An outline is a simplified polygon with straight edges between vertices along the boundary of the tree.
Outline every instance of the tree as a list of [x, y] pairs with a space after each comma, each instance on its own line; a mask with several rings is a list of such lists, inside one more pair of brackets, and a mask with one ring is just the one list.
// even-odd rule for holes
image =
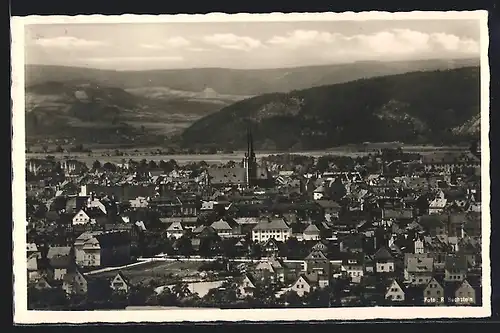
[[301, 250], [300, 252], [301, 243], [295, 237], [291, 237], [287, 239], [285, 243], [286, 255], [289, 259], [293, 259], [300, 258]]
[[145, 305], [148, 299], [155, 292], [152, 288], [144, 286], [136, 286], [131, 289], [129, 296], [129, 305], [137, 306], [141, 306]]
[[211, 289], [203, 298], [202, 300], [205, 305], [215, 307], [227, 307], [235, 304], [239, 297], [239, 290], [237, 286], [233, 283], [225, 282], [220, 287]]
[[179, 301], [176, 295], [172, 292], [170, 288], [167, 287], [163, 289], [163, 290], [158, 296], [158, 301], [159, 305], [166, 306], [177, 306], [179, 302]]
[[318, 158], [316, 165], [316, 170], [321, 173], [322, 173], [328, 170], [331, 159], [331, 157], [329, 156], [322, 156]]
[[253, 297], [253, 298], [259, 302], [261, 306], [266, 307], [272, 307], [277, 305], [278, 304], [278, 300], [276, 298], [276, 292], [278, 291], [275, 284], [270, 283], [266, 283], [264, 284], [258, 284], [254, 290]]
[[287, 305], [292, 307], [297, 306], [301, 306], [303, 303], [302, 298], [293, 290], [291, 290], [287, 292], [282, 296], [282, 301]]
[[47, 289], [38, 289], [32, 286], [30, 286], [27, 293], [28, 299], [28, 309], [43, 309], [59, 307], [66, 307], [68, 304], [68, 300], [65, 293], [61, 288]]
[[151, 160], [150, 162], [149, 160], [148, 167], [151, 171], [152, 170], [157, 169], [158, 166], [154, 160]]
[[347, 193], [346, 187], [342, 184], [342, 181], [338, 178], [332, 183], [331, 183], [327, 190], [329, 196], [331, 200], [337, 201], [341, 200]]
[[188, 284], [180, 282], [178, 282], [171, 288], [171, 292], [179, 299], [183, 298], [191, 294], [191, 292], [188, 286]]
[[262, 255], [262, 249], [260, 244], [258, 243], [253, 243], [251, 246], [250, 256], [251, 258], [260, 259]]
[[116, 165], [110, 162], [106, 162], [102, 167], [105, 171], [112, 172], [116, 172], [117, 170], [117, 169]]
[[329, 292], [327, 288], [323, 288], [321, 289], [314, 289], [309, 293], [305, 295], [305, 300], [307, 304], [311, 307], [315, 307], [319, 308], [324, 307], [329, 307], [330, 305], [330, 297]]
[[100, 161], [96, 160], [95, 160], [92, 165], [92, 169], [95, 170], [99, 170], [101, 168], [101, 164]]
[[178, 165], [176, 161], [174, 159], [170, 159], [168, 162], [174, 169], [174, 170], [178, 169]]
[[178, 239], [178, 253], [184, 256], [189, 256], [193, 253], [193, 249], [191, 241], [188, 237], [185, 237], [184, 235]]

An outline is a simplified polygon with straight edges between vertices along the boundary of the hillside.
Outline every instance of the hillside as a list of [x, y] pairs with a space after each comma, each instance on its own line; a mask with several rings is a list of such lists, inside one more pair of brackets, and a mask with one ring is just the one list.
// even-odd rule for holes
[[253, 129], [256, 146], [261, 149], [323, 149], [342, 144], [367, 142], [400, 141], [408, 143], [450, 143], [470, 138], [478, 133], [479, 128], [477, 120], [480, 112], [480, 83], [478, 66], [458, 69], [441, 71], [417, 72], [359, 80], [341, 84], [329, 85], [285, 93], [266, 94], [238, 102], [197, 121], [183, 132], [182, 141], [185, 146], [210, 145], [235, 149], [244, 149], [246, 127], [250, 125]]
[[26, 105], [26, 131], [28, 141], [39, 139], [66, 139], [72, 142], [85, 143], [89, 142], [116, 143], [134, 142], [137, 138], [156, 140], [163, 140], [162, 136], [173, 134], [188, 126], [194, 121], [207, 114], [215, 112], [237, 100], [237, 97], [220, 95], [214, 91], [209, 94], [203, 91], [197, 93], [173, 91], [161, 91], [157, 93], [128, 91], [120, 88], [105, 86], [95, 83], [83, 83], [49, 81], [27, 86], [25, 95]]
[[70, 82], [76, 84], [94, 82], [95, 84], [126, 89], [140, 89], [151, 88], [166, 87], [173, 90], [192, 92], [201, 92], [208, 88], [214, 90], [219, 94], [245, 96], [277, 92], [287, 92], [319, 86], [346, 82], [363, 78], [399, 74], [417, 71], [425, 71], [441, 69], [451, 69], [479, 65], [479, 59], [459, 59], [455, 60], [432, 60], [385, 62], [357, 62], [348, 64], [272, 69], [243, 70], [220, 68], [204, 68], [169, 70], [128, 71], [118, 71], [56, 66], [32, 65], [26, 65], [26, 85], [31, 86], [49, 81], [60, 82]]

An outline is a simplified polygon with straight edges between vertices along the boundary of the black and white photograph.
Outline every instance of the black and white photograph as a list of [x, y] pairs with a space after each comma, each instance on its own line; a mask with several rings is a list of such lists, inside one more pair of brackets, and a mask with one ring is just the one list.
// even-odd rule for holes
[[40, 323], [319, 320], [349, 319], [476, 318], [491, 316], [489, 133], [489, 85], [487, 12], [456, 12], [264, 14], [29, 16], [12, 18], [13, 184], [15, 322]]

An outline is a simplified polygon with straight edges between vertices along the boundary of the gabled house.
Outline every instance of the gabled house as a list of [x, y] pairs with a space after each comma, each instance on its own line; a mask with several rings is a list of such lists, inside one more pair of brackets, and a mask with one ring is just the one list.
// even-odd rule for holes
[[392, 279], [394, 280], [389, 280], [386, 286], [385, 291], [384, 299], [391, 302], [397, 302], [397, 303], [406, 301], [405, 300], [405, 292], [403, 286], [403, 284], [398, 282], [396, 279]]
[[84, 232], [76, 239], [74, 244], [76, 263], [82, 267], [104, 267], [119, 264], [129, 263], [130, 257], [130, 238], [126, 232], [108, 232], [96, 231], [94, 232]]
[[166, 233], [166, 235], [168, 238], [172, 238], [179, 239], [184, 233], [185, 232], [183, 227], [180, 221], [175, 221], [167, 228]]
[[217, 233], [221, 238], [227, 237], [231, 237], [233, 232], [233, 228], [230, 226], [228, 222], [221, 219], [217, 221], [216, 221], [211, 224], [211, 226]]
[[323, 210], [325, 216], [327, 215], [334, 219], [338, 219], [341, 211], [341, 206], [336, 202], [332, 200], [323, 200], [319, 199], [315, 201]]
[[118, 272], [115, 276], [111, 281], [110, 286], [113, 291], [118, 292], [123, 292], [128, 293], [132, 286], [128, 279], [124, 276], [122, 272]]
[[350, 254], [342, 260], [342, 265], [341, 269], [345, 273], [352, 283], [360, 283], [363, 278], [365, 270], [364, 267], [364, 261], [365, 257], [363, 253]]
[[268, 238], [262, 245], [262, 252], [264, 256], [269, 257], [275, 256], [279, 256], [280, 252], [280, 243], [273, 238]]
[[432, 278], [434, 273], [434, 259], [426, 254], [405, 254], [404, 271], [404, 279], [412, 285], [427, 285]]
[[244, 275], [242, 280], [239, 284], [238, 288], [241, 296], [244, 297], [248, 296], [252, 296], [257, 285], [256, 284], [255, 280], [252, 275], [248, 273]]
[[62, 280], [68, 271], [70, 271], [75, 264], [75, 260], [74, 251], [71, 251], [69, 254], [60, 256], [54, 256], [49, 259], [49, 268], [51, 271], [51, 275], [53, 279], [57, 281]]
[[319, 241], [313, 246], [311, 250], [314, 251], [320, 251], [324, 253], [325, 254], [327, 254], [329, 250], [328, 246], [324, 243], [327, 241]]
[[447, 205], [448, 201], [445, 197], [444, 193], [441, 191], [436, 198], [432, 200], [429, 204], [429, 213], [430, 215], [434, 214], [438, 214], [442, 213]]
[[274, 257], [272, 257], [264, 261], [259, 262], [254, 269], [256, 273], [261, 279], [274, 281], [278, 281], [285, 282], [286, 277], [286, 268], [284, 263], [280, 260]]
[[426, 252], [425, 249], [425, 245], [424, 240], [420, 237], [415, 237], [415, 239], [413, 241], [413, 253], [418, 254], [422, 254]]
[[478, 259], [477, 261], [477, 259], [480, 253], [480, 249], [478, 248], [476, 244], [472, 244], [469, 240], [462, 239], [458, 245], [459, 249], [457, 253], [459, 254], [457, 255], [463, 256], [466, 258], [468, 266], [469, 267], [473, 268], [477, 266]]
[[328, 277], [329, 279], [331, 272], [331, 265], [329, 260], [327, 256], [321, 251], [316, 251], [311, 252], [304, 260], [304, 267], [307, 274], [316, 273], [319, 275]]
[[28, 255], [27, 260], [27, 267], [28, 281], [35, 281], [39, 276], [39, 262], [41, 258], [41, 254], [39, 253], [32, 253]]
[[432, 278], [426, 286], [423, 291], [423, 301], [425, 305], [444, 305], [445, 301], [445, 294], [443, 284], [439, 282], [436, 278]]
[[316, 225], [311, 223], [305, 229], [302, 236], [304, 240], [319, 240], [320, 238], [320, 230]]
[[35, 288], [39, 290], [44, 290], [51, 289], [53, 288], [49, 282], [47, 277], [43, 276], [40, 276], [35, 279], [37, 280], [32, 281], [32, 283], [31, 285]]
[[448, 282], [457, 281], [463, 281], [467, 276], [467, 268], [468, 270], [467, 260], [465, 256], [457, 255], [448, 255], [445, 259], [445, 264], [444, 271], [445, 269], [444, 281]]
[[467, 279], [462, 280], [464, 281], [458, 282], [451, 282], [447, 288], [448, 292], [447, 298], [451, 304], [451, 305], [460, 306], [475, 305], [477, 300], [476, 297], [476, 292], [475, 288], [471, 285]]
[[96, 225], [94, 224], [100, 225], [104, 225], [107, 221], [108, 218], [105, 212], [104, 212], [99, 208], [89, 208], [85, 210], [82, 209], [76, 213], [72, 220], [74, 226], [79, 225], [89, 225], [87, 224]]
[[26, 246], [26, 251], [28, 258], [31, 254], [35, 253], [39, 253], [40, 252], [37, 245], [34, 243], [27, 243]]
[[77, 267], [65, 274], [63, 280], [62, 289], [69, 295], [83, 295], [87, 294], [88, 290], [88, 282], [84, 275], [80, 271]]
[[374, 255], [375, 267], [375, 272], [378, 273], [393, 273], [395, 270], [395, 261], [389, 250], [385, 247], [381, 247]]
[[292, 285], [290, 289], [290, 290], [295, 291], [302, 298], [305, 294], [310, 293], [313, 288], [313, 285], [305, 275], [300, 275], [296, 281]]

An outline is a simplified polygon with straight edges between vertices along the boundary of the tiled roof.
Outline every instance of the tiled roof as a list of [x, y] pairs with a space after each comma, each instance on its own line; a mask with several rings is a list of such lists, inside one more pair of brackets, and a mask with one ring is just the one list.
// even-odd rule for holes
[[70, 254], [71, 250], [71, 247], [50, 247], [48, 250], [47, 254], [47, 258], [50, 259], [56, 257], [66, 256]]
[[454, 269], [461, 270], [467, 270], [467, 260], [465, 256], [461, 255], [448, 255], [445, 260], [445, 269], [448, 270]]
[[309, 224], [303, 232], [305, 234], [319, 234], [320, 230], [318, 228], [315, 224]]
[[432, 257], [424, 257], [409, 256], [405, 257], [405, 266], [408, 272], [432, 272], [433, 268], [433, 265], [434, 261]]
[[376, 260], [389, 260], [393, 259], [393, 257], [390, 252], [386, 247], [382, 247], [375, 253], [374, 258]]
[[176, 221], [177, 222], [173, 222], [167, 229], [167, 231], [182, 231], [183, 229], [183, 228], [180, 222]]
[[253, 231], [270, 230], [289, 230], [290, 226], [281, 218], [274, 218], [269, 221], [267, 220], [263, 220], [256, 225], [253, 229]]
[[322, 251], [318, 250], [314, 250], [304, 259], [307, 260], [313, 260], [318, 259], [323, 260], [327, 260], [327, 258], [325, 254]]
[[211, 184], [241, 184], [245, 183], [246, 179], [246, 172], [245, 168], [239, 167], [235, 167], [233, 168], [212, 168], [208, 169], [209, 179]]
[[225, 231], [232, 230], [231, 226], [225, 221], [221, 219], [222, 220], [217, 221], [212, 223], [211, 226], [213, 228], [217, 231]]

